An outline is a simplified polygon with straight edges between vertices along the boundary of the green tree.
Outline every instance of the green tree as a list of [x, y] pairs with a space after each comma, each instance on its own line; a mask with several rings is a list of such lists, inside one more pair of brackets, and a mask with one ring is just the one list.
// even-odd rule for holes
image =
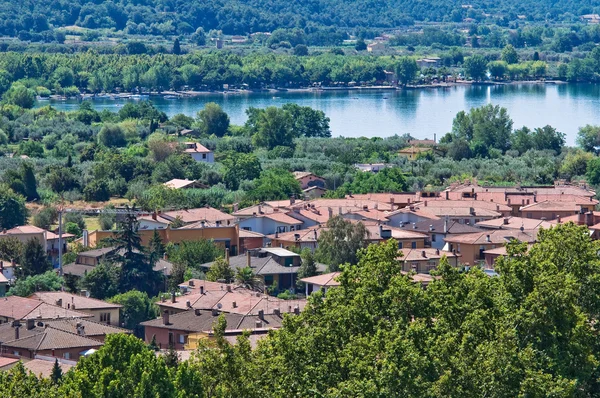
[[179, 355], [175, 349], [173, 344], [170, 344], [167, 351], [162, 356], [163, 359], [165, 363], [168, 368], [177, 368], [179, 364], [180, 360]]
[[309, 54], [308, 47], [304, 44], [297, 44], [294, 48], [294, 55], [297, 56], [306, 56]]
[[223, 280], [227, 283], [231, 282], [234, 278], [234, 273], [231, 267], [223, 257], [218, 257], [214, 262], [206, 274], [206, 279], [210, 281], [216, 281]]
[[3, 96], [4, 101], [9, 104], [15, 105], [27, 109], [32, 108], [35, 102], [35, 94], [34, 90], [28, 88], [19, 83], [13, 83], [7, 92]]
[[172, 49], [172, 53], [176, 55], [180, 55], [181, 53], [181, 48], [179, 40], [179, 38], [175, 38]]
[[216, 258], [223, 255], [223, 249], [215, 244], [214, 240], [202, 239], [190, 241], [183, 241], [176, 245], [168, 245], [166, 251], [171, 262], [182, 265], [188, 268], [198, 269], [199, 265], [214, 261]]
[[108, 299], [109, 302], [121, 305], [121, 317], [126, 328], [133, 330], [136, 336], [143, 338], [143, 328], [139, 324], [142, 322], [156, 318], [159, 313], [158, 307], [153, 302], [146, 293], [135, 290], [131, 290]]
[[110, 191], [107, 182], [103, 179], [95, 179], [86, 185], [83, 191], [83, 196], [86, 201], [102, 201], [102, 202], [110, 200]]
[[355, 49], [357, 51], [365, 51], [367, 48], [367, 46], [364, 40], [365, 39], [360, 38], [356, 40]]
[[166, 251], [165, 245], [157, 229], [154, 229], [152, 238], [149, 243], [149, 249], [151, 258], [151, 262], [155, 263], [158, 259], [162, 258]]
[[53, 384], [57, 385], [61, 383], [63, 375], [62, 370], [58, 362], [58, 358], [57, 360], [56, 358], [51, 372], [50, 379], [51, 380]]
[[362, 222], [354, 223], [344, 220], [341, 216], [337, 215], [328, 220], [326, 226], [326, 230], [322, 231], [318, 240], [318, 246], [315, 252], [315, 257], [318, 261], [327, 265], [330, 272], [336, 271], [340, 269], [340, 265], [347, 263], [352, 264], [356, 264], [358, 260], [358, 251], [366, 245], [365, 241], [370, 234]]
[[532, 135], [532, 141], [535, 149], [540, 150], [552, 150], [557, 153], [560, 153], [565, 143], [565, 134], [557, 131], [556, 129], [548, 125], [542, 128], [536, 128]]
[[85, 274], [81, 281], [81, 286], [90, 293], [91, 297], [102, 300], [116, 295], [119, 291], [120, 269], [113, 264], [106, 262], [102, 262], [90, 271]]
[[18, 264], [23, 253], [24, 245], [19, 239], [13, 236], [8, 236], [0, 239], [0, 258], [4, 260], [15, 260]]
[[302, 193], [299, 182], [294, 178], [293, 174], [286, 170], [276, 169], [269, 169], [263, 171], [258, 179], [256, 180], [254, 189], [247, 194], [247, 198], [252, 201], [284, 200], [293, 196], [298, 198]]
[[597, 185], [600, 184], [600, 158], [594, 157], [587, 162], [587, 166], [586, 175], [587, 182], [593, 185]]
[[237, 190], [241, 182], [245, 180], [253, 180], [258, 178], [262, 170], [260, 161], [256, 155], [252, 153], [249, 154], [232, 152], [223, 160], [223, 164], [225, 167], [225, 171], [223, 175], [223, 181], [230, 190]]
[[353, 193], [362, 194], [384, 192], [402, 192], [407, 190], [407, 183], [403, 171], [398, 167], [390, 167], [382, 170], [377, 173], [367, 173], [359, 172], [355, 174], [355, 178], [349, 186], [349, 190]]
[[197, 119], [199, 123], [199, 128], [200, 132], [206, 135], [214, 135], [218, 137], [224, 136], [227, 132], [229, 128], [230, 122], [229, 116], [221, 108], [218, 104], [212, 102], [206, 104], [203, 110], [199, 111], [197, 115]]
[[515, 64], [519, 62], [518, 55], [514, 47], [510, 44], [508, 44], [503, 48], [501, 56], [502, 60], [508, 64]]
[[56, 272], [50, 270], [41, 274], [31, 275], [24, 278], [18, 278], [14, 286], [12, 286], [9, 292], [12, 295], [27, 297], [37, 291], [60, 291], [64, 283], [63, 279], [58, 276]]
[[580, 127], [578, 133], [576, 141], [578, 145], [586, 151], [592, 152], [600, 150], [600, 126], [587, 125], [583, 127]]
[[508, 66], [506, 62], [504, 61], [493, 61], [488, 64], [488, 68], [491, 76], [498, 80], [503, 79], [507, 71]]
[[235, 282], [239, 285], [247, 289], [258, 291], [263, 291], [263, 284], [261, 278], [257, 276], [254, 272], [251, 267], [245, 267], [237, 269], [235, 276]]
[[0, 228], [9, 229], [19, 225], [25, 225], [28, 215], [28, 211], [25, 205], [25, 198], [22, 196], [17, 194], [11, 189], [4, 184], [0, 184]]
[[17, 273], [20, 278], [42, 274], [52, 269], [52, 266], [46, 254], [46, 249], [38, 239], [34, 238], [27, 241], [24, 246], [23, 253], [21, 257], [21, 267], [17, 268]]
[[291, 115], [283, 109], [272, 106], [263, 110], [259, 110], [254, 108], [250, 108], [246, 111], [249, 116], [246, 127], [252, 134], [252, 141], [255, 146], [272, 149], [278, 146], [293, 146], [293, 139], [294, 137], [292, 128], [293, 124]]
[[487, 60], [482, 55], [476, 54], [466, 59], [464, 64], [466, 75], [477, 81], [485, 78], [487, 70]]
[[304, 283], [299, 281], [301, 279], [317, 275], [318, 273], [317, 266], [314, 254], [310, 249], [306, 248], [301, 251], [301, 258], [302, 260], [300, 268], [299, 267], [297, 275], [298, 280], [296, 284], [299, 290], [304, 290]]
[[405, 86], [410, 83], [414, 80], [419, 70], [419, 68], [414, 58], [410, 57], [400, 57], [395, 66], [395, 69], [398, 80], [403, 86]]
[[282, 106], [283, 110], [289, 113], [292, 121], [292, 135], [295, 137], [331, 137], [331, 133], [329, 124], [330, 120], [322, 110], [315, 110], [310, 107], [297, 105], [298, 104], [289, 103]]
[[121, 126], [114, 124], [104, 124], [99, 133], [98, 134], [98, 144], [99, 144], [105, 147], [123, 147], [127, 144], [124, 131]]
[[37, 183], [36, 178], [34, 173], [34, 169], [32, 164], [28, 162], [21, 164], [21, 169], [22, 179], [24, 187], [24, 193], [27, 201], [31, 201], [39, 199], [39, 195], [37, 191]]

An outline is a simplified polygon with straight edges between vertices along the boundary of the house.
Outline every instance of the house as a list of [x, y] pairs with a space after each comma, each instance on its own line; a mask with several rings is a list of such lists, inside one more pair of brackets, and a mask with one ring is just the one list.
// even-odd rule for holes
[[440, 220], [441, 218], [435, 215], [419, 206], [410, 205], [410, 206], [391, 212], [386, 215], [389, 220], [389, 225], [402, 227], [406, 224], [411, 224], [432, 221], [436, 220]]
[[386, 49], [386, 45], [385, 43], [380, 41], [376, 41], [367, 45], [367, 51], [371, 53], [377, 53], [382, 52]]
[[0, 371], [5, 371], [9, 370], [16, 365], [19, 361], [19, 359], [15, 358], [10, 358], [0, 357]]
[[546, 200], [546, 201], [539, 202], [524, 206], [520, 208], [520, 213], [526, 217], [524, 218], [530, 218], [541, 220], [554, 220], [558, 217], [562, 218], [581, 213], [585, 213], [593, 209], [594, 207], [591, 203], [584, 205], [578, 204], [574, 202], [567, 202]]
[[460, 254], [456, 253], [443, 251], [438, 249], [430, 248], [408, 249], [401, 249], [402, 255], [399, 259], [402, 265], [402, 270], [406, 272], [429, 273], [437, 268], [441, 259], [446, 257], [450, 265], [458, 267]]
[[17, 268], [21, 266], [17, 265], [14, 260], [9, 261], [1, 260], [0, 261], [0, 274], [2, 274], [11, 284], [15, 279], [15, 273]]
[[[272, 247], [270, 248], [263, 248], [259, 250], [247, 251], [246, 255], [232, 256], [228, 258], [229, 264], [234, 271], [242, 268], [249, 267], [253, 270], [254, 274], [261, 278], [266, 287], [273, 287], [278, 291], [295, 290], [297, 274], [301, 264], [301, 259], [300, 255], [280, 247]], [[201, 269], [208, 270], [212, 266], [213, 262], [199, 265]]]
[[145, 230], [166, 229], [170, 225], [170, 221], [162, 218], [157, 215], [159, 214], [151, 214], [153, 215], [147, 216], [138, 217], [137, 221], [139, 222], [139, 230]]
[[[59, 235], [56, 233], [50, 231], [46, 231], [46, 250], [49, 257], [54, 267], [58, 267], [59, 263]], [[68, 252], [68, 240], [74, 238], [75, 235], [63, 232], [61, 241], [62, 245], [62, 252], [63, 254]]]
[[403, 228], [428, 235], [429, 239], [426, 241], [426, 245], [436, 249], [442, 250], [446, 243], [447, 236], [470, 233], [481, 232], [481, 229], [471, 225], [466, 224], [462, 224], [456, 221], [445, 218], [441, 219], [423, 221], [418, 223], [404, 224]]
[[77, 361], [88, 350], [100, 348], [104, 343], [86, 336], [82, 327], [78, 325], [76, 333], [67, 332], [47, 325], [43, 322], [29, 319], [23, 326], [18, 320], [10, 324], [0, 325], [0, 337], [3, 339], [1, 347], [1, 355], [17, 358], [25, 358], [34, 359], [38, 356], [54, 357]]
[[370, 221], [379, 223], [386, 224], [390, 221], [387, 217], [388, 212], [381, 211], [378, 209], [369, 209], [367, 208], [343, 214], [342, 217], [347, 220], [364, 221]]
[[198, 181], [193, 180], [181, 179], [172, 179], [162, 184], [166, 187], [173, 189], [189, 189], [196, 188], [201, 189], [208, 188], [207, 186]]
[[599, 24], [600, 22], [600, 15], [596, 14], [586, 14], [581, 16], [580, 15], [580, 20], [587, 23], [592, 24]]
[[241, 229], [239, 231], [239, 254], [245, 254], [249, 250], [262, 248], [265, 244], [266, 236], [258, 232]]
[[[119, 262], [115, 262], [115, 257], [118, 253], [115, 247], [108, 247], [101, 249], [96, 249], [84, 252], [80, 252], [74, 263], [66, 264], [63, 267], [63, 274], [77, 278], [81, 278], [91, 271], [103, 261], [108, 261], [112, 263], [116, 266], [120, 266]], [[153, 267], [154, 271], [163, 273], [165, 277], [170, 276], [173, 268], [172, 263], [163, 258], [156, 261]], [[113, 319], [113, 324], [118, 314], [110, 314], [112, 315], [105, 314], [104, 318]], [[62, 305], [72, 308], [73, 302], [68, 303], [63, 300]], [[93, 305], [90, 301], [86, 305]], [[124, 249], [120, 251], [123, 253]]]
[[6, 295], [7, 287], [8, 287], [9, 281], [1, 272], [0, 274], [0, 297], [4, 297]]
[[420, 156], [424, 156], [429, 154], [433, 155], [437, 155], [441, 152], [431, 147], [424, 147], [410, 146], [410, 147], [402, 149], [398, 151], [399, 156], [407, 158], [409, 160], [413, 161], [420, 157]]
[[[351, 197], [356, 200], [368, 200], [388, 204], [390, 205], [392, 211], [404, 208], [412, 204], [420, 202], [425, 199], [430, 198], [435, 198], [439, 196], [439, 192], [431, 191], [421, 191], [417, 192], [391, 193], [379, 193], [357, 194], [352, 194]], [[346, 197], [350, 198], [350, 196]]]
[[307, 248], [313, 251], [317, 248], [317, 242], [322, 228], [317, 226], [302, 230], [279, 234], [279, 233], [268, 236], [267, 237], [270, 241], [272, 247], [281, 247], [285, 248], [294, 247], [301, 249], [301, 250]]
[[326, 188], [316, 186], [312, 186], [305, 189], [303, 189], [304, 196], [305, 200], [310, 200], [320, 198], [327, 192]]
[[519, 229], [530, 230], [542, 228], [548, 229], [556, 225], [557, 223], [543, 220], [509, 216], [511, 217], [504, 217], [490, 220], [482, 221], [476, 224], [476, 226], [486, 229]]
[[162, 221], [172, 222], [179, 218], [182, 221], [184, 225], [195, 223], [203, 222], [217, 226], [226, 225], [232, 225], [235, 217], [214, 208], [207, 206], [201, 208], [187, 209], [163, 212], [156, 215], [160, 222]]
[[196, 142], [184, 142], [184, 153], [188, 154], [197, 162], [214, 163], [214, 153], [201, 144]]
[[437, 57], [426, 57], [428, 58], [424, 58], [416, 60], [417, 65], [420, 69], [435, 68], [441, 65], [441, 58]]
[[224, 316], [227, 324], [225, 335], [241, 335], [244, 331], [248, 331], [253, 335], [266, 336], [269, 330], [279, 329], [282, 325], [283, 319], [282, 313], [275, 308], [270, 315], [261, 310], [255, 315], [245, 315], [233, 313], [222, 312], [218, 310], [209, 310], [195, 309], [171, 315], [167, 310], [162, 312], [162, 317], [141, 323], [144, 327], [145, 333], [145, 340], [148, 344], [154, 340], [161, 348], [166, 348], [171, 346], [175, 349], [196, 349], [198, 340], [205, 339], [214, 339], [214, 325], [219, 316]]
[[[478, 201], [473, 200], [469, 201], [465, 200], [426, 200], [420, 203], [408, 206], [410, 212], [420, 211], [421, 219], [427, 214], [440, 218], [446, 218], [466, 224], [474, 225], [478, 222], [510, 215], [511, 211], [510, 207], [505, 205]], [[392, 225], [406, 217], [406, 209], [391, 213], [387, 216], [392, 221]], [[423, 219], [418, 221], [424, 221]]]
[[240, 220], [238, 225], [241, 230], [244, 230], [258, 232], [265, 235], [273, 234], [277, 232], [280, 233], [302, 229], [303, 222], [289, 215], [282, 213], [275, 209], [274, 213], [266, 214], [262, 214]]
[[0, 231], [0, 239], [4, 238], [13, 237], [17, 239], [22, 243], [26, 243], [32, 239], [37, 239], [43, 247], [47, 247], [47, 231], [41, 228], [31, 225], [22, 225], [6, 230]]
[[327, 290], [333, 287], [341, 285], [336, 279], [340, 274], [340, 272], [333, 272], [331, 273], [323, 274], [305, 278], [299, 280], [305, 284], [305, 295], [307, 296], [317, 291], [322, 290], [325, 295]]
[[36, 292], [28, 298], [39, 300], [45, 303], [68, 309], [72, 309], [93, 315], [93, 320], [97, 322], [109, 325], [120, 325], [120, 313], [121, 305], [110, 303], [81, 295], [77, 295], [65, 292]]
[[306, 189], [312, 187], [316, 187], [325, 188], [325, 178], [319, 177], [314, 174], [309, 172], [296, 171], [293, 173], [296, 180], [300, 183], [301, 189], [305, 190]]
[[234, 210], [232, 214], [237, 220], [241, 220], [245, 218], [252, 217], [261, 214], [270, 214], [276, 212], [276, 211], [286, 213], [290, 211], [293, 206], [302, 206], [305, 202], [297, 200], [293, 197], [288, 200], [272, 201], [262, 202], [258, 204], [241, 209], [238, 209], [237, 204], [234, 204]]
[[372, 164], [356, 164], [353, 166], [359, 170], [359, 171], [366, 172], [376, 173], [386, 168], [391, 166], [383, 163], [374, 163]]
[[455, 252], [462, 256], [462, 263], [471, 266], [485, 262], [485, 251], [501, 247], [512, 241], [517, 241], [529, 243], [535, 243], [537, 235], [537, 230], [527, 230], [513, 229], [501, 230], [492, 230], [474, 233], [450, 236], [446, 238], [446, 242], [445, 251]]
[[16, 296], [9, 296], [0, 299], [0, 325], [5, 323], [30, 319], [41, 320], [48, 320], [62, 318], [91, 318], [93, 315], [71, 309], [66, 309], [37, 300]]

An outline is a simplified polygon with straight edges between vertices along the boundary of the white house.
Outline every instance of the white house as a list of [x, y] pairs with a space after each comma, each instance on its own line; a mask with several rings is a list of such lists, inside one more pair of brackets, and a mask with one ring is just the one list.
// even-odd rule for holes
[[284, 213], [277, 212], [275, 213], [258, 215], [238, 221], [240, 230], [252, 231], [267, 235], [292, 231], [301, 230], [303, 222], [292, 217]]
[[214, 163], [214, 153], [210, 150], [204, 146], [199, 143], [195, 142], [185, 142], [185, 147], [184, 152], [190, 155], [195, 161], [199, 162]]

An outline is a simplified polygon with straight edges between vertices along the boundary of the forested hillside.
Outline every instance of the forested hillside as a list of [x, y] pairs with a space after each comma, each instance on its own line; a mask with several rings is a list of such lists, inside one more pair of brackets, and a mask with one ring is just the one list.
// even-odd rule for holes
[[75, 25], [86, 28], [111, 28], [137, 34], [184, 34], [194, 32], [197, 28], [222, 30], [226, 34], [240, 34], [256, 32], [272, 31], [278, 28], [311, 28], [353, 29], [361, 27], [378, 28], [390, 28], [411, 24], [415, 21], [448, 21], [459, 22], [466, 18], [496, 20], [503, 23], [518, 20], [520, 15], [531, 21], [575, 21], [579, 15], [597, 11], [597, 4], [589, 0], [528, 1], [505, 0], [495, 2], [480, 0], [475, 1], [407, 0], [291, 0], [247, 0], [243, 1], [229, 0], [190, 1], [176, 0], [125, 0], [117, 1], [57, 0], [49, 2], [1, 0], [0, 5], [0, 34], [14, 36], [23, 31], [43, 32], [55, 28]]

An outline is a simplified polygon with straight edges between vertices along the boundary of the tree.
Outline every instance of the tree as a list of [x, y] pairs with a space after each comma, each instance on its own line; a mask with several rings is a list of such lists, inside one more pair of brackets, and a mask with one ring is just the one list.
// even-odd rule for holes
[[304, 44], [297, 44], [294, 48], [294, 55], [297, 56], [306, 56], [309, 54], [308, 47]]
[[177, 397], [168, 369], [163, 360], [145, 345], [142, 340], [132, 335], [120, 334], [111, 334], [106, 336], [104, 344], [95, 354], [80, 359], [72, 374], [63, 377], [63, 388], [76, 396], [89, 397], [96, 396], [100, 390], [114, 397], [122, 398], [129, 397], [159, 397], [173, 398]]
[[[98, 215], [98, 220], [100, 227], [101, 230], [112, 230], [113, 226], [115, 225], [116, 219], [116, 215], [112, 213], [108, 212], [101, 212], [99, 216]], [[109, 210], [113, 209], [113, 207], [108, 207], [105, 209]]]
[[182, 241], [177, 246], [173, 245], [168, 245], [166, 251], [171, 262], [185, 266], [187, 268], [197, 269], [201, 264], [205, 264], [213, 261], [218, 257], [223, 255], [223, 249], [216, 245], [213, 240], [205, 239], [199, 239], [192, 241]]
[[304, 283], [300, 281], [301, 279], [317, 275], [318, 271], [314, 254], [310, 249], [306, 248], [301, 251], [301, 256], [302, 262], [297, 274], [298, 281], [296, 283], [298, 289], [302, 290], [304, 287]]
[[8, 236], [0, 239], [0, 258], [6, 260], [14, 260], [15, 262], [19, 262], [23, 252], [24, 244], [17, 238], [13, 236]]
[[31, 201], [39, 199], [39, 195], [37, 191], [37, 182], [35, 177], [33, 165], [28, 162], [24, 162], [21, 166], [22, 181], [24, 186], [24, 195], [27, 201]]
[[35, 102], [35, 94], [34, 90], [28, 88], [19, 83], [13, 83], [8, 91], [4, 94], [3, 98], [6, 103], [18, 106], [27, 109], [32, 108]]
[[200, 126], [199, 131], [207, 136], [213, 135], [220, 137], [224, 136], [227, 132], [229, 128], [230, 122], [229, 116], [224, 112], [218, 104], [212, 102], [206, 104], [203, 110], [198, 112], [197, 117]]
[[586, 178], [587, 182], [593, 185], [597, 185], [600, 184], [600, 158], [594, 157], [587, 162]]
[[329, 124], [330, 120], [322, 110], [315, 110], [310, 107], [297, 105], [298, 104], [289, 103], [283, 105], [282, 109], [287, 112], [288, 112], [292, 120], [291, 133], [294, 137], [331, 137], [331, 133]]
[[583, 127], [580, 127], [578, 133], [576, 141], [578, 145], [586, 151], [591, 152], [598, 152], [600, 149], [600, 126], [587, 125]]
[[148, 137], [147, 142], [148, 148], [154, 161], [158, 162], [162, 162], [166, 159], [176, 151], [176, 143], [174, 139], [168, 136], [162, 132], [154, 132]]
[[90, 271], [82, 278], [81, 283], [82, 288], [89, 292], [91, 297], [102, 300], [114, 296], [119, 293], [119, 286], [120, 272], [119, 268], [112, 264], [107, 262], [102, 262]]
[[363, 51], [367, 49], [367, 46], [364, 40], [365, 39], [360, 38], [356, 40], [355, 49], [357, 51]]
[[172, 53], [175, 55], [180, 55], [181, 53], [181, 48], [179, 40], [179, 38], [175, 38], [172, 49]]
[[110, 192], [108, 184], [105, 180], [101, 179], [95, 179], [86, 185], [83, 191], [83, 196], [86, 201], [106, 201], [110, 200]]
[[177, 368], [180, 360], [179, 355], [175, 349], [173, 344], [170, 344], [167, 351], [162, 356], [163, 359], [165, 363], [168, 368]]
[[206, 279], [210, 281], [218, 281], [223, 280], [227, 283], [231, 282], [234, 278], [234, 273], [232, 269], [229, 264], [223, 257], [220, 257], [215, 260], [206, 274]]
[[315, 258], [320, 262], [326, 264], [331, 272], [339, 270], [341, 264], [356, 264], [358, 260], [358, 251], [365, 246], [365, 241], [370, 234], [362, 222], [354, 223], [344, 220], [341, 216], [337, 215], [328, 220], [326, 226], [326, 230], [322, 231], [318, 240], [318, 246], [315, 252]]
[[471, 148], [474, 152], [477, 145], [481, 146], [486, 150], [494, 148], [503, 152], [509, 149], [513, 122], [510, 118], [506, 109], [489, 104], [478, 108], [472, 108], [468, 114], [462, 111], [458, 113], [453, 121], [452, 134], [454, 138], [460, 138], [471, 142]]
[[501, 56], [502, 60], [508, 64], [516, 64], [519, 62], [518, 55], [514, 47], [510, 44], [508, 44], [503, 48]]
[[133, 330], [136, 336], [143, 338], [143, 328], [139, 324], [142, 322], [156, 318], [159, 314], [158, 308], [148, 296], [145, 292], [141, 292], [136, 290], [131, 290], [108, 299], [109, 302], [121, 305], [121, 316], [123, 320], [124, 327]]
[[24, 246], [23, 253], [21, 257], [21, 267], [17, 269], [18, 277], [23, 278], [29, 276], [39, 275], [51, 270], [52, 266], [46, 254], [46, 249], [36, 237], [27, 241]]
[[166, 249], [162, 239], [157, 229], [154, 229], [152, 238], [149, 243], [150, 254], [154, 261], [154, 262], [159, 259], [162, 258], [166, 251]]
[[60, 291], [64, 283], [63, 279], [57, 275], [55, 271], [50, 270], [41, 274], [31, 275], [24, 278], [18, 278], [14, 286], [11, 287], [9, 294], [23, 297], [27, 297], [36, 292], [37, 291]]
[[4, 184], [0, 184], [0, 227], [4, 229], [10, 229], [19, 225], [25, 225], [28, 215], [28, 211], [25, 205], [25, 198], [22, 196], [17, 194], [11, 189]]
[[291, 115], [283, 109], [272, 106], [262, 110], [250, 108], [246, 111], [249, 116], [246, 127], [252, 134], [252, 141], [254, 145], [271, 149], [277, 146], [293, 146], [293, 134], [292, 127], [293, 123]]
[[245, 180], [254, 180], [258, 178], [262, 170], [260, 161], [256, 155], [252, 153], [249, 154], [233, 152], [223, 160], [223, 164], [225, 167], [225, 171], [223, 175], [223, 181], [230, 190], [237, 190], [241, 182]]
[[245, 268], [240, 268], [236, 271], [235, 280], [238, 285], [247, 289], [258, 291], [262, 291], [263, 285], [261, 278], [257, 276], [254, 272], [251, 267], [243, 267]]
[[114, 147], [123, 147], [127, 144], [124, 131], [121, 126], [114, 124], [104, 124], [99, 133], [98, 134], [98, 144], [109, 148]]
[[587, 170], [587, 165], [590, 159], [592, 159], [594, 155], [588, 152], [579, 149], [568, 152], [561, 166], [560, 171], [562, 177], [570, 180], [575, 177], [580, 176], [584, 176]]
[[359, 172], [355, 174], [355, 178], [349, 186], [350, 192], [360, 194], [384, 192], [402, 192], [407, 190], [407, 184], [404, 174], [401, 168], [397, 167], [388, 167], [390, 168], [385, 168], [377, 173], [367, 173]]
[[410, 57], [401, 57], [396, 64], [395, 68], [397, 77], [399, 82], [404, 86], [412, 82], [415, 78], [419, 68], [414, 58]]
[[542, 128], [536, 128], [532, 135], [532, 140], [534, 148], [538, 150], [552, 150], [557, 153], [560, 153], [565, 143], [565, 134], [557, 131], [556, 129], [548, 125]]
[[488, 64], [488, 68], [491, 76], [499, 80], [499, 79], [503, 79], [507, 71], [508, 66], [506, 62], [504, 61], [493, 61]]
[[263, 171], [258, 179], [254, 181], [255, 186], [253, 190], [247, 193], [247, 197], [249, 200], [259, 202], [273, 200], [284, 200], [293, 196], [298, 198], [302, 193], [299, 182], [294, 178], [293, 174], [286, 170], [276, 169], [270, 169]]
[[487, 62], [485, 58], [478, 54], [476, 54], [466, 59], [464, 65], [466, 74], [470, 77], [475, 80], [479, 80], [484, 79], [487, 71]]
[[56, 358], [51, 372], [50, 379], [51, 380], [53, 384], [57, 385], [61, 383], [63, 375], [62, 370], [58, 362], [58, 359]]

